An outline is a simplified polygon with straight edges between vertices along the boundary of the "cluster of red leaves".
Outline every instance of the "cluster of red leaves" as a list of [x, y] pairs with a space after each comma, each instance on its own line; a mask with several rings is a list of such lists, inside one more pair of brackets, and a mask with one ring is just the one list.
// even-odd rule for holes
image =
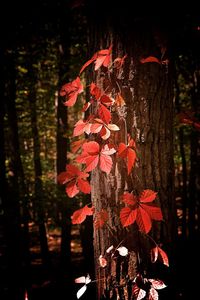
[[80, 77], [77, 77], [75, 80], [62, 86], [60, 93], [60, 96], [65, 96], [66, 98], [66, 100], [64, 104], [67, 106], [73, 106], [76, 102], [78, 95], [83, 92], [83, 86], [80, 80]]
[[148, 233], [151, 229], [152, 225], [152, 221], [150, 220], [156, 220], [160, 221], [163, 219], [162, 214], [160, 207], [154, 206], [150, 204], [149, 203], [155, 200], [157, 194], [154, 191], [150, 190], [144, 190], [140, 195], [139, 197], [134, 195], [131, 193], [125, 193], [122, 197], [123, 202], [128, 205], [127, 206], [121, 209], [120, 216], [121, 222], [124, 227], [128, 226], [132, 224], [136, 221], [137, 224], [140, 230], [146, 233]]
[[[109, 174], [113, 165], [111, 155], [116, 152], [116, 147], [109, 145], [109, 139], [112, 133], [121, 129], [115, 124], [111, 124], [111, 115], [110, 108], [116, 101], [102, 90], [93, 82], [90, 85], [90, 101], [85, 104], [82, 110], [84, 112], [89, 108], [91, 104], [95, 105], [96, 113], [93, 115], [90, 114], [88, 118], [83, 120], [79, 120], [75, 125], [73, 133], [74, 138], [83, 134], [92, 135], [97, 135], [105, 142], [101, 145], [95, 141], [90, 141], [88, 142], [84, 139], [74, 141], [71, 145], [71, 150], [74, 154], [81, 149], [81, 153], [77, 155], [76, 160], [77, 163], [85, 165], [85, 169], [82, 171], [76, 166], [69, 163], [66, 167], [66, 171], [60, 173], [58, 177], [58, 183], [66, 185], [66, 192], [69, 197], [75, 197], [80, 191], [86, 194], [90, 194], [91, 188], [87, 179], [89, 175], [87, 172], [90, 172], [98, 166], [102, 172]], [[101, 66], [108, 68], [110, 64], [112, 45], [108, 49], [104, 49], [97, 52], [83, 65], [79, 73], [79, 76], [73, 81], [62, 86], [60, 93], [60, 95], [65, 97], [65, 102], [63, 103], [67, 106], [72, 106], [76, 103], [78, 95], [83, 92], [83, 85], [80, 79], [81, 74], [90, 64], [94, 63], [94, 70], [97, 71]], [[75, 211], [72, 217], [72, 224], [80, 224], [85, 220], [86, 216], [91, 215], [94, 210], [85, 206], [84, 207]], [[96, 213], [94, 223], [96, 228], [101, 228], [106, 222], [108, 218], [108, 213], [104, 210]], [[123, 66], [126, 55], [124, 57], [115, 59], [113, 66], [117, 69], [119, 69]], [[120, 94], [116, 96], [117, 106], [120, 101], [120, 107], [124, 103], [121, 95]], [[121, 157], [126, 157], [123, 153]], [[128, 158], [131, 155], [127, 155]]]
[[83, 144], [82, 148], [83, 150], [81, 154], [76, 158], [77, 162], [86, 164], [86, 172], [89, 172], [93, 170], [94, 170], [98, 165], [100, 169], [108, 174], [110, 173], [112, 166], [112, 160], [110, 156], [111, 155], [117, 151], [113, 148], [109, 148], [107, 144], [102, 147], [96, 142], [95, 141], [91, 141], [84, 144]]
[[88, 207], [88, 205], [86, 205], [80, 209], [76, 210], [71, 217], [72, 221], [72, 224], [80, 224], [85, 220], [87, 216], [89, 216], [93, 215], [94, 211], [94, 207]]
[[85, 172], [81, 172], [76, 166], [68, 164], [66, 167], [66, 171], [59, 174], [57, 179], [59, 184], [66, 184], [66, 193], [67, 193], [69, 197], [73, 197], [79, 193], [79, 191], [83, 192], [84, 193], [89, 194], [91, 190], [90, 184], [88, 182], [86, 178], [90, 175], [89, 174]]
[[144, 278], [140, 275], [137, 275], [134, 286], [133, 285], [132, 291], [132, 295], [135, 300], [141, 300], [145, 298], [145, 299], [150, 300], [157, 300], [159, 299], [157, 290], [159, 290], [165, 288], [166, 286], [163, 281], [156, 279], [150, 279]]

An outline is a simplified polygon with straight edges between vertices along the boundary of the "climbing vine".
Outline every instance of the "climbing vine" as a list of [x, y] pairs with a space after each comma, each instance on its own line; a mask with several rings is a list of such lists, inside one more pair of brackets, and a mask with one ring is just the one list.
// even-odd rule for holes
[[[119, 140], [120, 124], [115, 124], [113, 120], [112, 113], [114, 111], [122, 112], [126, 102], [122, 94], [119, 86], [116, 81], [117, 92], [109, 88], [109, 79], [107, 85], [98, 85], [94, 82], [90, 82], [89, 86], [84, 86], [81, 80], [82, 73], [93, 63], [95, 72], [102, 68], [107, 69], [108, 78], [110, 78], [113, 70], [119, 75], [127, 57], [127, 55], [115, 58], [112, 63], [112, 44], [108, 49], [104, 49], [97, 52], [83, 65], [77, 78], [71, 82], [66, 84], [61, 88], [60, 95], [65, 97], [64, 105], [69, 106], [74, 106], [80, 94], [89, 89], [90, 100], [85, 102], [82, 109], [84, 114], [84, 118], [80, 120], [74, 125], [73, 138], [75, 139], [71, 144], [71, 151], [75, 154], [75, 158], [71, 163], [66, 165], [66, 170], [58, 175], [58, 183], [65, 185], [67, 195], [71, 198], [75, 197], [79, 192], [86, 194], [91, 194], [90, 177], [89, 173], [97, 168], [102, 172], [108, 175], [111, 171], [113, 166], [113, 154], [118, 161], [124, 161], [127, 171], [127, 176], [131, 176], [132, 170], [137, 162], [138, 152], [136, 143], [133, 137], [127, 132], [123, 140]], [[148, 237], [154, 245], [150, 251], [151, 258], [151, 262], [154, 263], [159, 259], [164, 265], [169, 266], [167, 254], [164, 251], [148, 234], [152, 227], [152, 220], [162, 221], [163, 219], [161, 208], [154, 203], [157, 197], [157, 193], [150, 189], [145, 189], [138, 195], [124, 191], [121, 196], [121, 203], [125, 204], [121, 209], [118, 217], [122, 226], [126, 228], [132, 224], [136, 224], [138, 231]], [[158, 290], [167, 286], [161, 280], [157, 279], [146, 278], [145, 273], [140, 270], [132, 281], [131, 297], [136, 300], [144, 299], [153, 300], [158, 300]], [[108, 212], [104, 208], [96, 212], [92, 202], [75, 211], [71, 217], [73, 224], [80, 224], [89, 216], [93, 216], [95, 212], [94, 223], [95, 228], [99, 229], [106, 225], [109, 218]], [[101, 268], [106, 268], [110, 263], [118, 255], [125, 259], [129, 254], [129, 250], [123, 244], [123, 240], [116, 248], [111, 244], [104, 254], [99, 255], [99, 264]], [[77, 298], [80, 298], [87, 289], [87, 285], [92, 282], [89, 275], [77, 278], [74, 282], [84, 284], [77, 292]], [[147, 63], [168, 64], [168, 61], [162, 61], [155, 57], [150, 56], [139, 60], [142, 64]]]

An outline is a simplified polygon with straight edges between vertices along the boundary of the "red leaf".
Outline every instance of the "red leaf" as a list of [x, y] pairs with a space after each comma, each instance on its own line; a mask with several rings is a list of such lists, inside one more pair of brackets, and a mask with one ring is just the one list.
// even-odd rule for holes
[[87, 167], [86, 168], [86, 172], [89, 172], [93, 170], [98, 164], [99, 160], [99, 156], [100, 148], [98, 143], [96, 142], [90, 141], [92, 142], [85, 143], [83, 146], [83, 150], [82, 154], [77, 157], [77, 162], [81, 163], [85, 163]]
[[149, 215], [151, 219], [159, 221], [163, 220], [162, 212], [161, 211], [160, 207], [153, 206], [144, 204], [141, 204], [141, 207], [145, 209], [145, 210]]
[[122, 158], [126, 158], [127, 156], [127, 147], [124, 143], [120, 143], [118, 149], [118, 156], [120, 156]]
[[89, 102], [86, 102], [83, 107], [81, 111], [83, 112], [87, 111], [91, 104], [90, 100]]
[[147, 280], [150, 282], [151, 282], [152, 285], [154, 289], [159, 289], [157, 290], [165, 288], [166, 286], [163, 281], [156, 279], [158, 280], [152, 279]]
[[151, 219], [147, 212], [141, 207], [138, 207], [137, 212], [137, 216], [136, 221], [139, 228], [139, 230], [143, 231], [143, 232], [147, 233], [151, 230], [152, 222], [151, 224]]
[[108, 96], [104, 94], [104, 95], [101, 96], [100, 101], [101, 103], [107, 106], [111, 106], [112, 105], [114, 100], [113, 100]]
[[152, 287], [149, 291], [149, 295], [148, 300], [158, 300], [159, 299], [158, 294], [158, 292], [153, 288]]
[[73, 106], [75, 103], [77, 99], [78, 95], [79, 94], [83, 92], [83, 86], [80, 80], [80, 77], [78, 77], [73, 81], [62, 86], [60, 93], [61, 96], [66, 96], [67, 101], [64, 104], [67, 106]]
[[158, 248], [159, 254], [162, 260], [163, 264], [169, 267], [169, 262], [168, 257], [164, 250], [162, 250], [159, 246]]
[[110, 156], [103, 154], [101, 154], [100, 157], [100, 169], [108, 174], [110, 173], [112, 166], [113, 162], [112, 164], [112, 158]]
[[89, 194], [91, 191], [91, 187], [87, 180], [83, 180], [82, 178], [78, 178], [77, 181], [78, 187], [80, 191], [86, 194]]
[[94, 225], [96, 229], [101, 228], [102, 228], [107, 221], [108, 219], [108, 212], [106, 210], [102, 209], [101, 211], [96, 213], [95, 219], [94, 221]]
[[101, 254], [99, 257], [99, 262], [100, 266], [104, 268], [105, 267], [107, 266], [107, 261]]
[[155, 62], [161, 64], [160, 60], [153, 56], [148, 56], [150, 57], [142, 58], [140, 61], [142, 64], [151, 62]]
[[104, 49], [97, 52], [92, 56], [92, 58], [87, 61], [82, 67], [80, 71], [80, 74], [84, 71], [86, 67], [87, 67], [93, 62], [95, 62], [95, 71], [99, 69], [102, 65], [107, 68], [110, 62], [110, 56], [112, 47], [111, 45], [108, 49]]
[[[58, 179], [59, 183], [63, 184], [67, 183], [66, 188], [66, 193], [67, 193], [69, 197], [73, 197], [79, 192], [79, 188], [82, 192], [87, 193], [89, 193], [89, 184], [86, 179], [89, 175], [87, 173], [83, 172], [80, 171], [76, 166], [69, 164], [66, 167], [66, 172], [61, 172], [63, 173], [59, 174]], [[79, 185], [80, 182], [80, 189], [79, 186], [77, 188], [77, 184]], [[84, 187], [83, 185], [84, 182]]]
[[72, 198], [73, 197], [79, 193], [79, 190], [76, 185], [76, 180], [73, 180], [67, 184], [66, 188], [66, 192], [68, 195], [68, 196]]
[[103, 64], [104, 67], [108, 67], [108, 66], [110, 62], [110, 56], [112, 48], [112, 44], [108, 49], [98, 51], [97, 54], [97, 58], [95, 62], [95, 71], [99, 69]]
[[97, 53], [95, 53], [92, 58], [85, 63], [82, 67], [79, 73], [80, 74], [84, 71], [86, 67], [88, 67], [91, 63], [95, 61], [97, 57]]
[[128, 145], [123, 144], [125, 143], [120, 143], [118, 149], [118, 156], [124, 159], [127, 159], [127, 164], [128, 174], [130, 174], [131, 170], [135, 163], [136, 158], [135, 145], [134, 141], [129, 136], [129, 140]]
[[73, 136], [78, 136], [84, 133], [85, 131], [88, 135], [90, 132], [91, 124], [85, 121], [81, 120], [79, 120], [75, 125], [74, 131], [73, 132]]
[[123, 226], [124, 227], [128, 226], [134, 223], [136, 219], [137, 215], [137, 211], [136, 209], [132, 209], [129, 207], [125, 207], [121, 209], [120, 214], [120, 219]]
[[126, 203], [128, 205], [134, 206], [137, 202], [137, 197], [136, 197], [131, 193], [126, 193], [124, 194], [123, 194], [122, 198], [124, 203]]
[[108, 146], [104, 145], [106, 146], [100, 150], [99, 144], [96, 142], [92, 141], [92, 142], [85, 143], [83, 146], [83, 150], [82, 154], [77, 157], [77, 162], [81, 163], [85, 163], [87, 167], [84, 169], [88, 172], [93, 170], [98, 164], [99, 162], [99, 166], [101, 170], [107, 173], [109, 173], [112, 167], [112, 160], [110, 157], [115, 151], [115, 149], [108, 149]]
[[115, 102], [118, 107], [121, 107], [125, 105], [126, 104], [125, 101], [120, 93], [118, 93], [116, 97]]
[[130, 174], [131, 170], [135, 163], [136, 158], [136, 154], [135, 150], [134, 150], [130, 148], [128, 148], [127, 151], [127, 164], [128, 174]]
[[82, 140], [78, 140], [71, 143], [71, 149], [72, 153], [76, 153], [82, 146], [85, 142], [85, 139], [80, 139]]
[[151, 259], [152, 263], [155, 263], [157, 261], [158, 255], [158, 247], [157, 246], [151, 249]]
[[93, 95], [97, 101], [99, 99], [101, 95], [101, 91], [96, 84], [92, 82], [90, 86], [90, 91], [91, 95]]
[[133, 287], [132, 291], [132, 295], [134, 298], [134, 300], [139, 300], [143, 299], [146, 295], [146, 291], [138, 287], [136, 283]]
[[82, 208], [75, 211], [71, 217], [72, 221], [72, 224], [81, 224], [86, 218], [88, 216], [93, 214], [93, 209], [94, 211], [93, 207], [89, 208], [87, 205]]
[[67, 172], [62, 172], [58, 175], [57, 180], [59, 184], [64, 184], [68, 181], [67, 176]]
[[114, 60], [113, 65], [114, 63], [114, 68], [120, 69], [123, 65], [126, 57], [128, 56], [126, 55], [125, 54], [122, 58], [118, 57]]
[[105, 105], [99, 104], [98, 113], [99, 117], [101, 118], [103, 122], [107, 124], [110, 123], [111, 119], [111, 115], [110, 111], [104, 106]]
[[155, 201], [155, 199], [157, 195], [157, 193], [151, 190], [147, 189], [148, 190], [145, 190], [141, 193], [140, 198], [140, 202], [144, 202], [144, 203], [148, 202], [152, 202], [154, 199]]

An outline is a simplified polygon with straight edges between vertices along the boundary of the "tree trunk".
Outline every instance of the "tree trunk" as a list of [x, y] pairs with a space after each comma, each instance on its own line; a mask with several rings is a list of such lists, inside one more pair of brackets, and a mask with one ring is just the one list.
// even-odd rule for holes
[[[178, 131], [179, 147], [180, 155], [181, 157], [182, 169], [181, 184], [179, 184], [179, 189], [181, 190], [182, 210], [182, 226], [181, 230], [182, 238], [186, 240], [188, 232], [187, 223], [187, 218], [188, 200], [188, 196], [187, 177], [188, 177], [187, 172], [187, 168], [185, 151], [184, 142], [184, 130], [181, 126]], [[180, 91], [179, 86], [177, 80], [178, 80], [177, 75], [177, 71], [175, 74], [176, 78], [175, 79], [175, 90], [176, 88], [175, 102], [177, 113], [181, 113], [180, 98], [179, 100], [180, 95]]]
[[[129, 134], [135, 139], [138, 154], [136, 164], [129, 177], [127, 174], [126, 167], [122, 160], [115, 156], [113, 160], [113, 166], [109, 176], [97, 169], [92, 172], [92, 202], [95, 208], [95, 215], [103, 209], [107, 211], [109, 216], [107, 226], [94, 229], [94, 240], [96, 275], [98, 290], [98, 299], [131, 299], [131, 287], [136, 274], [141, 273], [147, 276], [151, 269], [149, 255], [151, 246], [147, 235], [139, 233], [135, 225], [126, 229], [122, 227], [119, 217], [121, 206], [121, 196], [127, 191], [139, 195], [144, 189], [150, 189], [158, 193], [157, 201], [160, 205], [163, 213], [164, 222], [154, 222], [151, 236], [158, 244], [162, 242], [165, 249], [170, 248], [176, 234], [176, 228], [175, 224], [176, 214], [173, 196], [173, 135], [172, 131], [173, 121], [172, 83], [170, 65], [155, 63], [140, 63], [141, 58], [150, 56], [161, 57], [168, 54], [162, 52], [165, 46], [165, 39], [148, 20], [143, 19], [137, 24], [132, 23], [133, 31], [128, 31], [129, 37], [126, 42], [123, 38], [123, 34], [120, 30], [118, 35], [114, 29], [109, 36], [104, 28], [92, 29], [90, 45], [95, 45], [94, 52], [98, 50], [95, 46], [99, 43], [99, 48], [108, 48], [112, 41], [113, 47], [112, 51], [114, 58], [127, 54], [127, 58], [124, 66], [120, 73], [115, 71], [109, 76], [101, 69], [96, 78], [97, 85], [111, 91], [114, 96], [120, 92], [125, 101], [124, 105], [112, 112], [112, 122], [120, 126], [120, 131], [115, 137], [114, 144], [127, 143], [127, 135]], [[120, 255], [117, 259], [112, 259], [106, 269], [99, 267], [99, 258], [113, 244], [115, 248], [122, 244], [129, 249], [129, 255], [123, 259]], [[119, 24], [127, 25], [125, 18]]]
[[[67, 152], [69, 149], [69, 142], [67, 136], [66, 138], [68, 127], [68, 114], [66, 106], [64, 106], [63, 101], [59, 94], [62, 85], [68, 81], [68, 69], [69, 71], [68, 63], [70, 44], [69, 37], [69, 31], [70, 22], [68, 10], [69, 11], [68, 3], [62, 3], [62, 6], [59, 27], [59, 68], [59, 74], [57, 106], [57, 149], [57, 175], [66, 169], [67, 159]], [[72, 279], [70, 275], [72, 267], [71, 262], [71, 205], [69, 199], [64, 191], [63, 187], [58, 186], [58, 196], [60, 199], [59, 204], [61, 232], [60, 264], [61, 276], [60, 281], [62, 285], [66, 290], [65, 291], [69, 296], [69, 298], [72, 293]], [[60, 192], [60, 191], [62, 191], [62, 197]]]
[[5, 76], [5, 91], [4, 95], [5, 99], [5, 106], [8, 119], [8, 133], [9, 137], [8, 142], [8, 148], [7, 158], [9, 162], [9, 171], [8, 184], [6, 184], [7, 189], [5, 192], [6, 197], [5, 208], [5, 225], [7, 237], [8, 260], [9, 266], [8, 265], [9, 275], [9, 295], [14, 299], [24, 299], [25, 285], [23, 274], [22, 239], [20, 205], [19, 166], [20, 168], [19, 151], [19, 140], [17, 127], [16, 110], [15, 106], [16, 92], [16, 87], [15, 83], [16, 79], [14, 53], [6, 52], [4, 58], [6, 63]]
[[33, 141], [33, 157], [35, 173], [35, 203], [34, 203], [37, 214], [39, 229], [40, 243], [42, 260], [45, 267], [49, 270], [50, 264], [50, 256], [48, 246], [47, 236], [45, 222], [45, 218], [44, 203], [45, 199], [43, 197], [42, 173], [42, 168], [40, 156], [40, 145], [39, 134], [37, 125], [36, 96], [37, 98], [36, 91], [36, 78], [35, 71], [31, 63], [30, 62], [29, 71], [31, 75], [30, 80], [31, 84], [30, 89], [30, 100], [31, 118], [31, 122]]
[[[194, 128], [191, 133], [190, 142], [190, 163], [189, 186], [189, 196], [190, 200], [189, 205], [189, 235], [191, 239], [191, 240], [195, 238], [196, 238], [196, 231], [199, 221], [199, 216], [197, 220], [197, 217], [199, 209], [199, 190], [198, 185], [197, 183], [200, 175], [199, 174], [199, 163], [200, 159], [199, 150], [199, 132]], [[191, 92], [192, 96], [192, 109], [197, 115], [198, 117], [198, 113], [200, 109], [200, 99], [199, 101], [200, 93], [199, 84], [200, 80], [200, 76], [198, 75], [198, 71], [196, 71], [196, 69], [198, 70], [198, 64], [195, 69], [195, 70], [192, 70], [193, 74], [192, 73], [193, 83], [193, 87]]]

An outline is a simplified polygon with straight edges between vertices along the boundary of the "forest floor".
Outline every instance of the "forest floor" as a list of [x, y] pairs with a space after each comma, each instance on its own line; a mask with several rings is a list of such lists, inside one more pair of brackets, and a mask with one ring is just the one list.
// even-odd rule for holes
[[[34, 237], [37, 233], [34, 227], [32, 229], [32, 237], [33, 235], [31, 251], [32, 256], [31, 275], [31, 281], [32, 283], [30, 296], [26, 300], [56, 300], [61, 299], [72, 300], [76, 299], [76, 292], [82, 286], [74, 283], [74, 278], [87, 275], [84, 272], [85, 268], [84, 261], [84, 257], [82, 251], [79, 228], [75, 226], [72, 230], [71, 253], [71, 269], [66, 271], [66, 277], [70, 275], [71, 283], [71, 287], [67, 286], [68, 281], [64, 282], [60, 281], [59, 267], [61, 235], [60, 230], [56, 228], [49, 230], [48, 235], [49, 248], [51, 256], [52, 266], [52, 271], [50, 272], [45, 271], [42, 266], [42, 262], [40, 256], [40, 248], [38, 244], [38, 238]], [[200, 265], [200, 246], [199, 239], [197, 238], [192, 241], [177, 239], [177, 251], [175, 257], [175, 266], [172, 266], [174, 275], [169, 284], [175, 292], [175, 298], [169, 300], [184, 300], [199, 299], [198, 295], [199, 285], [199, 278], [198, 274]], [[95, 287], [93, 283], [93, 286], [88, 288], [85, 294], [81, 298], [82, 300], [87, 299], [91, 299], [95, 300]], [[161, 295], [160, 300], [164, 300], [169, 298]]]

